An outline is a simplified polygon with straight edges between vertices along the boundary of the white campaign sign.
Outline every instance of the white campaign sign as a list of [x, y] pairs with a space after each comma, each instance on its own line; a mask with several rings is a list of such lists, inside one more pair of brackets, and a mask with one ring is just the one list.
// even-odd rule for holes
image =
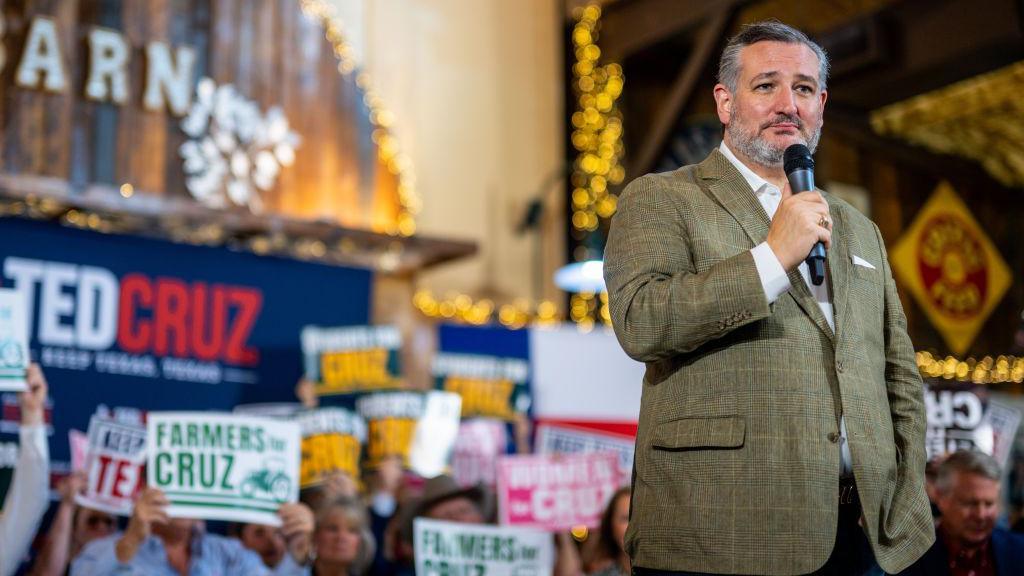
[[146, 461], [146, 430], [143, 426], [124, 423], [94, 415], [90, 420], [84, 466], [87, 477], [87, 483], [83, 494], [76, 496], [76, 502], [83, 506], [119, 515], [131, 516], [134, 499], [143, 486], [143, 467]]
[[245, 415], [205, 412], [153, 412], [148, 415], [147, 472], [148, 485], [163, 490], [170, 502], [169, 516], [251, 522], [276, 526], [280, 524], [276, 512], [281, 504], [297, 502], [299, 486], [300, 430], [298, 423]]
[[552, 574], [554, 562], [554, 550], [552, 537], [549, 533], [528, 529], [456, 523], [417, 518], [414, 522], [414, 554], [416, 562], [415, 573], [419, 576], [438, 576], [457, 575], [478, 576], [539, 576]]
[[458, 394], [448, 392], [432, 391], [426, 394], [424, 412], [416, 426], [410, 450], [410, 469], [426, 479], [445, 473], [459, 430], [462, 399]]
[[20, 291], [0, 289], [0, 391], [22, 391], [26, 389], [25, 373], [29, 363], [28, 328], [25, 297]]
[[542, 455], [565, 454], [580, 454], [602, 452], [613, 452], [618, 455], [620, 471], [625, 475], [631, 474], [633, 463], [635, 447], [635, 439], [618, 435], [549, 424], [541, 424], [537, 430], [536, 449], [537, 453]]
[[1021, 413], [1017, 408], [995, 401], [989, 401], [984, 420], [990, 427], [993, 434], [993, 450], [992, 454], [999, 462], [1001, 466], [1005, 467], [1010, 458], [1017, 430], [1021, 420]]

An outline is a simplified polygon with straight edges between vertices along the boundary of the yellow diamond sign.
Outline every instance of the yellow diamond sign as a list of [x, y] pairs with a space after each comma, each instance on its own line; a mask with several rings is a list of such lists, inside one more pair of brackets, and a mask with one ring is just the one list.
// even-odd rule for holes
[[891, 253], [893, 269], [897, 277], [915, 298], [954, 354], [961, 355], [965, 353], [991, 312], [1010, 286], [1012, 276], [1008, 266], [967, 207], [947, 182], [942, 181]]

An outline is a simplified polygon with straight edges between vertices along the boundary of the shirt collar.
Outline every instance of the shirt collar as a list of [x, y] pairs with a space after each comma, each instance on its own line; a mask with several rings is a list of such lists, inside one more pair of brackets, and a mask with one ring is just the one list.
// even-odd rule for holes
[[723, 140], [720, 146], [720, 151], [725, 157], [740, 173], [757, 196], [761, 196], [765, 192], [781, 195], [781, 190], [754, 172], [735, 156]]

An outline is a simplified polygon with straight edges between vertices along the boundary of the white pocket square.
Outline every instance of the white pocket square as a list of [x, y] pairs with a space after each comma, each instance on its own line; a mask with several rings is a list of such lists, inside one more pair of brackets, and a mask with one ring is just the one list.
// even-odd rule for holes
[[862, 258], [856, 255], [852, 255], [852, 261], [854, 265], [861, 266], [873, 270], [877, 268], [869, 262]]

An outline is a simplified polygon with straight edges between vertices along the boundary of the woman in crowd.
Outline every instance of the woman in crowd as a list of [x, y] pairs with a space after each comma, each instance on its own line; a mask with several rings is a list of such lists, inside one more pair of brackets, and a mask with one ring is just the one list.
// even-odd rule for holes
[[108, 536], [117, 529], [116, 517], [101, 511], [79, 506], [75, 500], [75, 496], [84, 490], [86, 479], [84, 473], [77, 472], [64, 479], [57, 488], [62, 499], [53, 519], [43, 548], [31, 572], [32, 576], [60, 576], [67, 573], [71, 561], [85, 545], [94, 540]]
[[631, 494], [631, 489], [627, 486], [620, 489], [614, 493], [602, 516], [596, 544], [590, 552], [586, 565], [587, 573], [593, 576], [624, 576], [630, 574], [630, 564], [628, 556], [624, 549], [624, 537], [628, 523]]
[[340, 499], [323, 506], [318, 513], [313, 539], [315, 557], [310, 570], [311, 576], [352, 576], [366, 573], [375, 553], [375, 540], [370, 532], [366, 509], [358, 500], [348, 499]]

